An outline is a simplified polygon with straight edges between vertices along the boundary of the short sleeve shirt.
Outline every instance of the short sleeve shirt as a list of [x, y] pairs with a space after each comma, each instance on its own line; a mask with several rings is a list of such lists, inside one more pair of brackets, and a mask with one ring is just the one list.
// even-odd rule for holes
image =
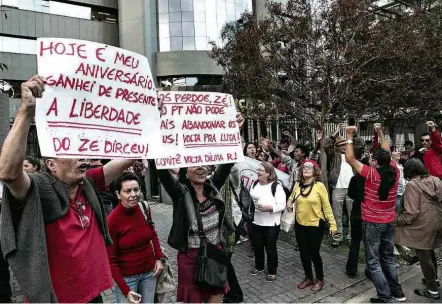
[[393, 161], [389, 164], [396, 169], [396, 180], [394, 185], [390, 191], [386, 201], [380, 201], [378, 191], [380, 186], [381, 178], [376, 168], [364, 165], [362, 169], [361, 175], [365, 180], [365, 185], [364, 200], [361, 206], [361, 216], [363, 221], [374, 223], [390, 223], [395, 221], [395, 205], [398, 187], [398, 182], [400, 177], [400, 173], [396, 165]]
[[[75, 208], [75, 202], [69, 201], [71, 207], [66, 215], [52, 223], [45, 225], [47, 247], [50, 272], [52, 284], [59, 303], [87, 303], [99, 295], [103, 291], [112, 287], [113, 283], [103, 235], [100, 230], [98, 222], [88, 202], [86, 202], [81, 190], [81, 184], [75, 200], [84, 203], [85, 207], [83, 214], [89, 218], [90, 222], [90, 226], [84, 229], [79, 218], [79, 215]], [[99, 191], [105, 191], [105, 183], [103, 167], [98, 167], [87, 171], [87, 176], [92, 180]]]

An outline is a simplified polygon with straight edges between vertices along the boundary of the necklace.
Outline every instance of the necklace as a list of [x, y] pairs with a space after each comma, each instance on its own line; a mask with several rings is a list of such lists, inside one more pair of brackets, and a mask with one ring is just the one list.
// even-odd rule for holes
[[[300, 186], [300, 195], [305, 198], [306, 197], [307, 197], [311, 194], [313, 187], [314, 183], [310, 183], [312, 184], [304, 185]], [[307, 193], [304, 192], [307, 191]]]

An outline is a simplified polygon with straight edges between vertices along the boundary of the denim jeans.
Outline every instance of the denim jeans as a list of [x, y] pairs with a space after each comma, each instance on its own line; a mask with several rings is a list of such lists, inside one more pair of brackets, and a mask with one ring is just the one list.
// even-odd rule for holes
[[402, 290], [400, 285], [398, 279], [394, 254], [394, 224], [392, 223], [383, 224], [363, 222], [362, 226], [363, 234], [363, 239], [365, 250], [365, 256], [367, 267], [370, 273], [377, 291], [377, 297], [387, 302], [391, 302], [394, 295], [400, 294]]
[[[124, 280], [131, 290], [141, 295], [141, 303], [153, 303], [155, 294], [156, 286], [156, 278], [153, 277], [153, 272], [149, 272], [151, 273], [146, 273], [128, 277], [124, 277]], [[128, 303], [127, 299], [122, 293], [119, 287], [115, 283], [113, 289], [116, 299], [116, 303]]]

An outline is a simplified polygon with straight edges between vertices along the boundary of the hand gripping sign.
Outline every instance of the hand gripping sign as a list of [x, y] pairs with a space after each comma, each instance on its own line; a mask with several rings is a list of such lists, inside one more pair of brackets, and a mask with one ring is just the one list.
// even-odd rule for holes
[[154, 148], [160, 147], [160, 115], [157, 104], [156, 90], [147, 58], [130, 51], [98, 43], [78, 40], [54, 38], [42, 38], [37, 40], [38, 73], [45, 79], [46, 87], [42, 98], [36, 104], [36, 124], [42, 156], [72, 158], [154, 158]]
[[236, 119], [236, 109], [232, 95], [220, 93], [194, 92], [183, 91], [185, 92], [158, 92], [158, 99], [162, 107], [161, 128], [162, 145], [161, 150], [162, 157], [156, 159], [156, 164], [159, 169], [166, 169], [238, 162], [244, 160], [242, 149], [240, 132]]

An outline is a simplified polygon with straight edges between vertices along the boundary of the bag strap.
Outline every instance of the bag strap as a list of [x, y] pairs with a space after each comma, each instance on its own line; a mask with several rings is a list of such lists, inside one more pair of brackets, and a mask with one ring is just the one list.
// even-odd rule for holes
[[237, 194], [232, 182], [231, 181], [229, 178], [229, 185], [232, 192], [237, 203], [239, 204], [239, 198], [238, 194]]
[[150, 227], [154, 227], [154, 223], [153, 223], [150, 211], [150, 207], [149, 209], [144, 202], [144, 201], [138, 203], [141, 209], [146, 220], [147, 225]]
[[197, 222], [198, 229], [198, 233], [201, 243], [202, 244], [206, 242], [206, 237], [204, 232], [202, 220], [198, 204], [194, 202], [194, 205]]

